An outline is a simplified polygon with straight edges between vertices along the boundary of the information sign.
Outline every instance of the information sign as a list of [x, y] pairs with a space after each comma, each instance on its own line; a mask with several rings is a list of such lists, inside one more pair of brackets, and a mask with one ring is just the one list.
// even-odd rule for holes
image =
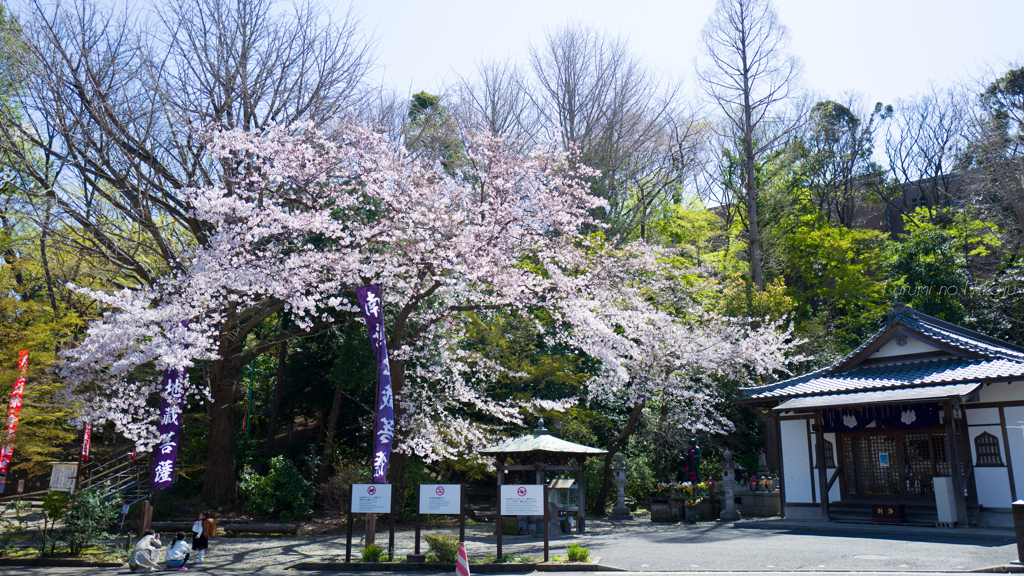
[[503, 485], [500, 492], [501, 500], [500, 515], [527, 515], [540, 516], [544, 514], [544, 485]]
[[352, 506], [351, 511], [354, 513], [391, 513], [391, 501], [392, 485], [388, 484], [352, 484]]
[[49, 489], [55, 491], [59, 491], [70, 492], [74, 490], [78, 463], [51, 463], [52, 469]]
[[22, 479], [18, 481], [17, 492], [17, 494], [22, 494], [24, 493], [24, 489], [25, 481]]
[[449, 514], [456, 515], [461, 513], [461, 485], [457, 484], [420, 484], [419, 514]]

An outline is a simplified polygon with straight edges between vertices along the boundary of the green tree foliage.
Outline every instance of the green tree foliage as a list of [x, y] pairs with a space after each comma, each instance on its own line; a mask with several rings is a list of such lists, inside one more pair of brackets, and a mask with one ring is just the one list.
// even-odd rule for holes
[[867, 122], [863, 122], [849, 106], [826, 99], [813, 106], [810, 112], [810, 130], [799, 144], [802, 148], [801, 172], [805, 175], [807, 188], [817, 209], [830, 220], [848, 228], [856, 226], [857, 210], [872, 199], [870, 194], [877, 191], [884, 183], [884, 170], [871, 160], [876, 119], [888, 119], [892, 113], [892, 108], [876, 104]]
[[64, 518], [64, 527], [58, 532], [58, 539], [67, 544], [72, 556], [80, 556], [86, 548], [112, 536], [106, 532], [116, 521], [120, 506], [120, 497], [110, 495], [101, 487], [93, 487], [79, 491], [73, 496], [70, 509]]
[[879, 276], [884, 239], [880, 232], [870, 230], [849, 228], [832, 223], [822, 212], [798, 217], [793, 232], [785, 236], [784, 247], [786, 258], [785, 283], [796, 304], [796, 318], [799, 331], [807, 322], [816, 321], [824, 326], [842, 346], [853, 348], [872, 330], [878, 317], [883, 314], [888, 305]]
[[457, 123], [452, 115], [441, 101], [440, 97], [422, 91], [412, 96], [408, 109], [408, 122], [404, 130], [406, 147], [411, 151], [433, 161], [439, 162], [446, 172], [454, 176], [468, 161]]
[[278, 519], [286, 522], [304, 519], [312, 514], [314, 501], [314, 485], [302, 476], [293, 462], [281, 456], [277, 456], [271, 459], [269, 473], [264, 476], [257, 475], [250, 467], [243, 470], [239, 484], [240, 495], [246, 500], [246, 511], [266, 517]]

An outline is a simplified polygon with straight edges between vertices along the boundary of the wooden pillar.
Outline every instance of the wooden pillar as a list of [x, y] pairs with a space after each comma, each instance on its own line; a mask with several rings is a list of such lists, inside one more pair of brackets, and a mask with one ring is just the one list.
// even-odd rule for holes
[[1005, 417], [1004, 407], [1001, 406], [998, 408], [1000, 420], [1000, 426], [1002, 434], [1004, 451], [1006, 458], [1006, 466], [1012, 501], [1018, 500], [1013, 471], [1013, 466], [1008, 435], [1007, 423]]
[[830, 521], [829, 505], [828, 483], [824, 447], [824, 436], [822, 414], [822, 410], [815, 411], [816, 443], [816, 454], [818, 473], [818, 480], [820, 488], [821, 498], [821, 516], [823, 521]]
[[947, 436], [947, 452], [957, 513], [957, 526], [967, 527], [967, 511], [961, 472], [959, 446], [956, 437], [952, 408], [953, 398], [943, 405], [945, 425]]

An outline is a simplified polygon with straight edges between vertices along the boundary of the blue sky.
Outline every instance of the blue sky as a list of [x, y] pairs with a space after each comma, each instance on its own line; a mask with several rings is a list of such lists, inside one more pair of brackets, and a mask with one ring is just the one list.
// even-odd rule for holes
[[[1012, 62], [1024, 62], [1024, 0], [776, 0], [775, 6], [791, 37], [790, 51], [803, 60], [803, 86], [823, 96], [835, 97], [850, 89], [864, 94], [869, 102], [888, 102], [926, 90], [929, 80], [940, 86], [981, 76], [987, 67], [1002, 74]], [[693, 60], [697, 54], [699, 33], [713, 7], [714, 0], [636, 1], [519, 0], [505, 1], [354, 0], [354, 7], [363, 15], [363, 28], [377, 34], [381, 68], [374, 76], [402, 92], [425, 90], [435, 93], [458, 78], [456, 74], [471, 75], [476, 60], [514, 58], [524, 63], [527, 45], [543, 40], [544, 30], [574, 20], [629, 37], [631, 48], [654, 68], [671, 77], [681, 77], [686, 87], [693, 88]], [[348, 4], [340, 3], [335, 11], [342, 12]]]

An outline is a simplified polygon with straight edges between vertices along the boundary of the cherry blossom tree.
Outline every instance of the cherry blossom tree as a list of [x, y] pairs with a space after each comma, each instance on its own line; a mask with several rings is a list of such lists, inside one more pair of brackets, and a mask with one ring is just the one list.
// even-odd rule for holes
[[624, 427], [605, 445], [604, 479], [592, 512], [601, 515], [611, 486], [613, 456], [627, 445], [645, 408], [656, 398], [666, 409], [666, 416], [682, 431], [730, 432], [734, 425], [719, 412], [718, 405], [729, 400], [718, 395], [716, 379], [746, 382], [777, 373], [788, 373], [787, 364], [801, 359], [788, 357], [797, 343], [781, 322], [752, 322], [748, 319], [723, 317], [706, 311], [703, 301], [714, 288], [700, 270], [678, 268], [670, 252], [639, 242], [615, 251], [602, 248], [590, 251], [569, 274], [560, 274], [560, 268], [550, 269], [560, 292], [567, 294], [560, 309], [573, 330], [562, 335], [566, 342], [601, 361], [601, 370], [588, 384], [589, 398], [624, 407], [629, 416]]
[[[234, 444], [239, 369], [283, 339], [314, 333], [326, 324], [354, 315], [353, 288], [373, 282], [382, 284], [391, 333], [388, 342], [395, 404], [397, 457], [392, 460], [391, 478], [402, 478], [406, 455], [415, 453], [430, 461], [476, 446], [486, 433], [454, 409], [460, 404], [472, 404], [501, 423], [520, 419], [522, 403], [492, 401], [481, 390], [486, 373], [465, 376], [466, 359], [456, 346], [460, 314], [476, 310], [528, 306], [549, 289], [551, 282], [525, 261], [555, 261], [578, 237], [578, 231], [601, 201], [586, 194], [587, 169], [571, 170], [564, 154], [549, 146], [523, 157], [497, 138], [481, 137], [467, 143], [468, 166], [456, 178], [397, 149], [384, 136], [350, 119], [324, 130], [294, 126], [269, 129], [261, 134], [232, 130], [210, 134], [209, 154], [239, 176], [210, 187], [182, 190], [194, 218], [213, 229], [209, 242], [192, 253], [180, 269], [145, 288], [109, 294], [81, 289], [109, 308], [103, 319], [93, 324], [81, 346], [70, 352], [65, 374], [90, 421], [112, 420], [118, 430], [146, 449], [158, 442], [151, 399], [159, 386], [151, 371], [208, 364], [201, 378], [191, 378], [190, 396], [207, 401], [210, 424], [204, 497], [226, 501], [235, 495]], [[257, 340], [249, 338], [255, 327], [282, 310], [289, 314], [296, 328]], [[524, 408], [554, 408], [558, 405], [539, 401]]]
[[[527, 156], [495, 136], [472, 137], [466, 144], [466, 167], [455, 174], [413, 157], [367, 126], [346, 118], [322, 131], [307, 125], [272, 128], [260, 134], [236, 130], [210, 133], [209, 154], [239, 176], [210, 187], [182, 190], [193, 217], [213, 230], [208, 244], [195, 250], [181, 268], [147, 287], [110, 294], [82, 289], [109, 309], [77, 349], [70, 351], [65, 371], [74, 397], [92, 422], [113, 421], [117, 429], [146, 449], [157, 444], [154, 370], [211, 366], [189, 382], [190, 397], [205, 402], [211, 418], [204, 497], [224, 501], [234, 496], [234, 439], [239, 371], [244, 364], [285, 339], [314, 333], [324, 326], [356, 316], [353, 289], [372, 282], [382, 285], [395, 413], [394, 450], [389, 478], [401, 484], [410, 454], [430, 461], [468, 454], [498, 437], [504, 425], [522, 425], [525, 412], [563, 408], [571, 399], [498, 400], [489, 394], [489, 381], [506, 369], [460, 347], [468, 313], [483, 310], [549, 308], [564, 325], [555, 338], [600, 361], [604, 370], [589, 386], [592, 397], [618, 400], [637, 412], [656, 394], [679, 403], [680, 423], [709, 429], [728, 427], [713, 411], [714, 395], [702, 389], [707, 374], [765, 373], [782, 367], [787, 337], [773, 326], [757, 330], [704, 314], [676, 272], [665, 265], [665, 255], [642, 243], [614, 252], [579, 231], [597, 224], [587, 215], [604, 203], [587, 192], [591, 171], [552, 146], [539, 146]], [[251, 337], [255, 327], [282, 310], [290, 316], [296, 328], [259, 339]]]

